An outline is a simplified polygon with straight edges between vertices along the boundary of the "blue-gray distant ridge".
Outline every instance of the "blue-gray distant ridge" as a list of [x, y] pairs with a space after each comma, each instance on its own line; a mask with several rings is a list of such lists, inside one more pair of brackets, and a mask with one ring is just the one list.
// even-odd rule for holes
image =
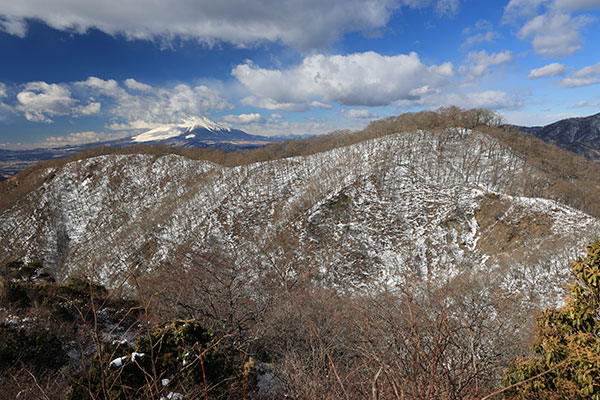
[[600, 161], [600, 113], [591, 116], [565, 119], [545, 126], [529, 127], [517, 127], [520, 129], [531, 134], [544, 141], [552, 143], [560, 147], [592, 160], [596, 161]]

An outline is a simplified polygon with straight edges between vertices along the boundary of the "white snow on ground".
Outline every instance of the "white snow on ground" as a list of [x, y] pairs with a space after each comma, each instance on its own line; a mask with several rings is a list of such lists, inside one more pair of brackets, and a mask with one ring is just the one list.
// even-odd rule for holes
[[184, 395], [180, 393], [174, 392], [169, 392], [169, 393], [166, 397], [162, 397], [159, 399], [164, 400], [180, 400], [184, 399]]
[[164, 126], [160, 126], [147, 131], [133, 137], [133, 141], [138, 142], [145, 142], [152, 141], [163, 140], [178, 136], [183, 132], [183, 129], [178, 126], [170, 125], [166, 125]]
[[121, 367], [127, 359], [130, 359], [133, 363], [136, 359], [144, 357], [145, 353], [132, 352], [130, 356], [123, 356], [112, 360], [109, 364], [110, 367], [117, 368]]
[[124, 357], [120, 357], [113, 360], [109, 363], [109, 367], [118, 368], [122, 366], [124, 362], [128, 359], [128, 356], [122, 356]]
[[[15, 258], [42, 259], [50, 268], [56, 268], [61, 279], [83, 270], [107, 284], [118, 281], [125, 271], [150, 272], [168, 263], [191, 263], [197, 254], [213, 251], [224, 252], [237, 261], [265, 268], [276, 266], [290, 279], [308, 269], [316, 271], [316, 279], [327, 285], [359, 289], [394, 288], [407, 270], [429, 280], [444, 281], [465, 271], [507, 270], [505, 287], [516, 291], [527, 290], [526, 280], [543, 276], [551, 282], [543, 296], [556, 296], [566, 279], [563, 273], [569, 259], [600, 231], [600, 222], [586, 214], [547, 199], [530, 199], [513, 189], [519, 175], [535, 173], [524, 169], [523, 161], [492, 138], [478, 132], [451, 130], [437, 135], [421, 131], [392, 135], [316, 154], [230, 168], [173, 155], [158, 157], [151, 155], [108, 155], [74, 162], [48, 174], [46, 182], [19, 204], [0, 215], [0, 251]], [[487, 196], [498, 196], [511, 205], [498, 219], [509, 226], [523, 217], [534, 219], [543, 214], [551, 224], [548, 235], [525, 238], [506, 253], [487, 253], [481, 244], [485, 228], [479, 225], [476, 213]], [[537, 249], [544, 249], [539, 265], [529, 266]], [[287, 246], [296, 248], [289, 254]]]

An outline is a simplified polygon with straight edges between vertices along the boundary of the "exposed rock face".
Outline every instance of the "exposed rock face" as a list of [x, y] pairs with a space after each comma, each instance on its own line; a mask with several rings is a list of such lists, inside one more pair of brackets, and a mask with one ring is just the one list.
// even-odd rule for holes
[[551, 142], [562, 148], [572, 151], [582, 156], [596, 161], [600, 161], [600, 113], [587, 117], [565, 119], [549, 125], [541, 127], [521, 127], [519, 128], [547, 142]]
[[294, 277], [307, 276], [322, 284], [345, 288], [393, 288], [408, 271], [436, 283], [467, 271], [487, 275], [498, 274], [503, 289], [542, 298], [545, 304], [562, 300], [562, 289], [569, 276], [569, 260], [600, 232], [600, 222], [588, 215], [546, 199], [521, 197], [519, 185], [521, 175], [536, 173], [525, 168], [522, 160], [486, 134], [459, 129], [435, 134], [421, 131], [397, 134], [309, 156], [284, 159], [231, 168], [172, 155], [157, 157], [149, 155], [108, 155], [70, 163], [61, 168], [45, 170], [45, 182], [0, 215], [0, 262], [15, 259], [42, 259], [60, 279], [76, 274], [93, 272], [109, 285], [120, 279], [126, 271], [145, 274], [177, 264], [192, 263], [200, 254], [225, 253], [231, 262]]

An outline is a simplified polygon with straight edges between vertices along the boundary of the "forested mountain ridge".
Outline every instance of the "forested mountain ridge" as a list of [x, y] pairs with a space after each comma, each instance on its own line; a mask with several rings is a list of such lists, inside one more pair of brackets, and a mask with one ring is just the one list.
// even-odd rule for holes
[[596, 161], [600, 161], [600, 113], [590, 116], [564, 119], [545, 126], [527, 127], [520, 126], [516, 128], [531, 134], [540, 139], [554, 144], [582, 156]]
[[327, 284], [359, 286], [394, 282], [400, 264], [426, 277], [444, 277], [459, 273], [464, 266], [503, 266], [518, 269], [528, 265], [566, 260], [598, 231], [598, 221], [590, 216], [555, 202], [525, 195], [533, 182], [542, 177], [538, 171], [492, 136], [462, 128], [437, 132], [415, 131], [390, 135], [311, 155], [229, 167], [205, 161], [196, 161], [173, 155], [104, 155], [44, 170], [44, 184], [3, 212], [0, 226], [2, 254], [10, 258], [41, 259], [54, 270], [59, 280], [93, 267], [107, 285], [128, 270], [153, 271], [170, 262], [188, 262], [177, 258], [222, 251], [243, 263], [252, 261], [258, 265], [281, 262], [281, 254], [294, 253], [286, 263], [293, 267], [288, 273], [295, 276], [306, 274]]
[[[453, 108], [434, 113], [408, 114], [373, 122], [363, 132], [335, 132], [324, 137], [272, 144], [257, 150], [236, 153], [159, 147], [128, 149], [93, 149], [70, 158], [42, 163], [0, 183], [0, 261], [42, 259], [45, 270], [62, 284], [82, 276], [108, 286], [110, 295], [138, 299], [159, 321], [191, 317], [220, 335], [236, 353], [249, 350], [276, 379], [265, 387], [295, 398], [343, 398], [346, 390], [358, 399], [369, 396], [380, 375], [381, 398], [395, 398], [399, 389], [410, 399], [429, 392], [432, 398], [477, 398], [496, 389], [511, 360], [527, 355], [536, 313], [544, 307], [562, 304], [571, 275], [570, 261], [600, 234], [599, 165], [521, 133], [497, 129], [494, 114], [481, 110], [461, 111]], [[340, 382], [324, 377], [334, 363]], [[40, 289], [28, 277], [22, 285], [35, 292]]]

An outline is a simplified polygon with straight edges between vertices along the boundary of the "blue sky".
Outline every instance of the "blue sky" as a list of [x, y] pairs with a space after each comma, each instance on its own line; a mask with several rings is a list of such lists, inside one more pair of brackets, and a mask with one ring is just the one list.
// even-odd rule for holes
[[199, 115], [258, 135], [321, 134], [338, 129], [359, 129], [375, 118], [457, 104], [461, 108], [487, 107], [502, 114], [506, 122], [527, 125], [547, 124], [566, 117], [591, 115], [600, 111], [600, 0], [306, 0], [284, 1], [256, 0], [177, 0], [148, 2], [144, 0], [24, 0], [0, 3], [0, 148], [46, 147], [100, 141], [134, 134], [160, 125], [181, 123]]

